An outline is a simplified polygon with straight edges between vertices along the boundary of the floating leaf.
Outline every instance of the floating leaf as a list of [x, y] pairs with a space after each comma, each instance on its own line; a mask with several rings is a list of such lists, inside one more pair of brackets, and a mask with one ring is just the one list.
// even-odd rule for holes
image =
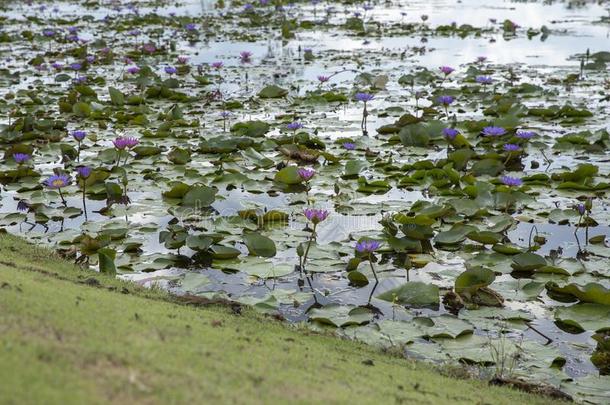
[[376, 297], [379, 299], [404, 305], [407, 305], [415, 307], [436, 306], [439, 304], [439, 289], [437, 285], [420, 282], [408, 282], [400, 286], [385, 292]]
[[539, 255], [529, 252], [514, 255], [512, 259], [513, 261], [512, 266], [515, 271], [525, 271], [523, 272], [533, 271], [547, 265], [545, 258]]
[[182, 205], [186, 207], [193, 207], [197, 208], [206, 207], [210, 206], [215, 200], [217, 191], [216, 189], [206, 186], [202, 185], [197, 185], [190, 188], [188, 192], [183, 196], [182, 201]]
[[555, 310], [555, 320], [558, 325], [578, 333], [583, 332], [587, 330], [591, 331], [600, 332], [610, 330], [610, 306], [598, 304], [582, 303], [566, 307], [560, 307]]
[[243, 239], [251, 255], [265, 257], [272, 257], [276, 255], [276, 247], [274, 242], [269, 238], [260, 234], [254, 233], [248, 233], [243, 235]]
[[264, 98], [281, 98], [287, 95], [288, 94], [288, 90], [286, 90], [278, 86], [274, 85], [271, 85], [264, 87], [258, 94], [259, 97]]
[[339, 327], [343, 327], [351, 325], [359, 325], [370, 322], [373, 318], [373, 314], [371, 310], [367, 308], [348, 306], [335, 304], [331, 304], [321, 308], [315, 308], [309, 311], [309, 317], [312, 321], [316, 321], [325, 324], [333, 325]]

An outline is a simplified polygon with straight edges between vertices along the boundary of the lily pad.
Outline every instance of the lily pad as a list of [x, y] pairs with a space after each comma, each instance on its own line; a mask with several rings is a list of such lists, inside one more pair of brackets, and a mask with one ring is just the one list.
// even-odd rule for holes
[[377, 298], [383, 300], [399, 304], [412, 306], [415, 307], [438, 306], [439, 302], [439, 289], [437, 285], [420, 282], [408, 282], [400, 286], [380, 294]]

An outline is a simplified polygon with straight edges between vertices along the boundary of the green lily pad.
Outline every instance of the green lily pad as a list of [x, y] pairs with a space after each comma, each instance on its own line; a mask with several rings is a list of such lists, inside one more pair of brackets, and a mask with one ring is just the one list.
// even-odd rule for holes
[[217, 191], [217, 189], [202, 185], [197, 185], [190, 188], [188, 192], [183, 196], [182, 201], [182, 205], [186, 207], [193, 207], [197, 208], [210, 206], [215, 200]]
[[471, 295], [475, 293], [480, 289], [489, 286], [495, 279], [495, 275], [493, 271], [483, 267], [478, 266], [469, 269], [460, 274], [455, 281], [455, 289], [458, 294], [467, 294]]
[[269, 85], [260, 90], [258, 94], [259, 97], [264, 98], [281, 98], [287, 95], [288, 94], [288, 90], [287, 90], [275, 85]]
[[309, 316], [310, 320], [319, 322], [325, 324], [333, 325], [337, 327], [344, 327], [352, 325], [361, 325], [370, 322], [373, 318], [373, 314], [371, 310], [367, 308], [342, 305], [335, 304], [331, 304], [321, 308], [315, 308], [309, 311]]
[[193, 293], [197, 293], [203, 289], [203, 288], [209, 284], [210, 280], [207, 276], [202, 274], [193, 272], [188, 272], [190, 273], [186, 273], [180, 284], [182, 290], [186, 292]]
[[528, 252], [515, 255], [512, 259], [513, 261], [511, 265], [515, 271], [525, 271], [523, 272], [533, 271], [547, 265], [546, 259], [540, 255], [533, 253]]
[[566, 303], [565, 298], [568, 297], [568, 303], [570, 298], [586, 303], [593, 303], [605, 305], [610, 305], [610, 290], [598, 283], [589, 283], [583, 286], [573, 283], [568, 284], [564, 286], [560, 286], [554, 282], [549, 282], [545, 285], [550, 297]]
[[597, 304], [586, 303], [582, 303], [566, 307], [559, 307], [555, 312], [555, 320], [558, 325], [578, 333], [583, 332], [587, 330], [591, 331], [600, 332], [610, 330], [610, 306]]
[[267, 237], [260, 234], [254, 233], [243, 234], [243, 239], [251, 255], [265, 257], [272, 257], [276, 255], [276, 248], [275, 244], [273, 240]]
[[415, 307], [438, 306], [439, 302], [439, 289], [437, 285], [420, 282], [408, 282], [400, 286], [380, 294], [377, 298], [382, 300]]
[[294, 185], [302, 183], [303, 179], [301, 177], [298, 173], [298, 168], [295, 166], [289, 166], [284, 168], [277, 172], [274, 179], [278, 182], [288, 185]]

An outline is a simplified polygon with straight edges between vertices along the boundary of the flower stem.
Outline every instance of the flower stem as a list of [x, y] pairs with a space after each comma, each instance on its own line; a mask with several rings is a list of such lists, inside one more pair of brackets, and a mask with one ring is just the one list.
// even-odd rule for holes
[[304, 268], [304, 267], [306, 263], [308, 254], [310, 250], [311, 244], [315, 236], [316, 232], [316, 228], [317, 224], [314, 224], [313, 230], [307, 245], [306, 250], [303, 257], [302, 267]]
[[59, 189], [58, 187], [58, 191], [62, 202], [65, 207], [67, 204], [66, 200], [65, 200], [60, 187]]
[[370, 252], [368, 258], [369, 259], [369, 263], [375, 279], [377, 283], [379, 282], [374, 266], [373, 267], [372, 255]]
[[[88, 220], [86, 202], [86, 187], [84, 183], [83, 184], [82, 199], [84, 213], [85, 217], [85, 220]], [[85, 180], [83, 178], [83, 183]]]

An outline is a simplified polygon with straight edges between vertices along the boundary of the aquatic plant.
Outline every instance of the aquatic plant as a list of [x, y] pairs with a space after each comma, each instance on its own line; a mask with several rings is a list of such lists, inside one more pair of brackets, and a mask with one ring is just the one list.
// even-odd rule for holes
[[297, 173], [301, 179], [305, 182], [306, 187], [306, 191], [307, 201], [309, 204], [309, 192], [311, 188], [310, 183], [309, 183], [316, 173], [314, 169], [308, 168], [299, 168], [298, 170], [297, 168]]
[[231, 114], [229, 111], [222, 111], [220, 114], [221, 118], [222, 116], [223, 124], [223, 132], [226, 132], [228, 119], [230, 118]]
[[308, 168], [301, 168], [297, 169], [298, 176], [299, 175], [303, 181], [308, 182], [312, 179], [315, 174], [316, 173], [314, 169]]
[[317, 225], [327, 219], [330, 213], [326, 210], [322, 209], [310, 208], [306, 208], [303, 212], [304, 216], [313, 224], [313, 228], [310, 236], [308, 240], [306, 249], [302, 257], [300, 267], [303, 269], [305, 266], [312, 242], [316, 237], [316, 233]]
[[251, 63], [251, 58], [253, 54], [252, 52], [248, 51], [243, 51], [239, 53], [240, 57], [240, 61], [244, 64]]
[[438, 69], [443, 73], [445, 77], [449, 76], [455, 69], [451, 67], [447, 66], [442, 66]]
[[532, 131], [519, 130], [516, 132], [516, 136], [519, 138], [526, 140], [528, 140], [535, 136], [535, 133]]
[[67, 205], [66, 201], [61, 190], [69, 185], [71, 180], [69, 176], [64, 174], [60, 174], [58, 175], [53, 175], [46, 180], [44, 184], [49, 188], [58, 191], [61, 200], [64, 205]]
[[14, 153], [13, 156], [14, 161], [19, 165], [21, 165], [30, 160], [31, 156], [31, 155], [24, 153]]
[[453, 128], [447, 127], [449, 128], [444, 128], [442, 131], [444, 136], [449, 140], [454, 140], [459, 133], [459, 131], [454, 128]]
[[493, 79], [491, 77], [487, 76], [477, 76], [475, 79], [476, 82], [483, 85], [489, 85], [493, 83]]
[[360, 92], [355, 94], [355, 99], [358, 101], [362, 102], [364, 106], [363, 108], [361, 126], [364, 135], [368, 134], [367, 127], [367, 118], [368, 116], [367, 103], [373, 100], [374, 99], [374, 95], [368, 93], [364, 93]]
[[[133, 137], [126, 137], [120, 136], [114, 139], [113, 143], [117, 152], [116, 166], [118, 167], [120, 165], [121, 157], [122, 152], [127, 149], [131, 149], [139, 144], [139, 140]], [[128, 154], [126, 154], [125, 161], [127, 160]]]
[[506, 129], [505, 129], [501, 127], [489, 126], [482, 129], [482, 135], [490, 137], [496, 137], [504, 135], [507, 133]]
[[377, 274], [373, 264], [374, 257], [374, 253], [381, 245], [382, 242], [370, 239], [365, 239], [358, 242], [355, 246], [355, 250], [369, 262], [371, 270], [377, 283], [379, 282]]
[[82, 191], [82, 198], [83, 210], [86, 221], [88, 218], [86, 204], [86, 181], [90, 176], [93, 170], [88, 166], [80, 166], [76, 168], [77, 177], [81, 179]]
[[82, 142], [85, 138], [87, 134], [86, 131], [80, 130], [75, 130], [71, 132], [72, 137], [77, 141], [77, 161], [80, 161], [80, 157], [81, 147]]
[[437, 98], [437, 102], [443, 106], [445, 111], [445, 114], [448, 118], [449, 114], [448, 111], [448, 107], [455, 101], [454, 97], [447, 95], [442, 95]]
[[522, 185], [523, 181], [519, 178], [508, 176], [502, 176], [501, 178], [501, 182], [505, 185], [511, 187], [518, 187]]
[[287, 124], [286, 128], [291, 131], [293, 132], [293, 143], [296, 144], [296, 134], [297, 130], [301, 129], [304, 127], [303, 124], [297, 121], [295, 121], [288, 124]]

